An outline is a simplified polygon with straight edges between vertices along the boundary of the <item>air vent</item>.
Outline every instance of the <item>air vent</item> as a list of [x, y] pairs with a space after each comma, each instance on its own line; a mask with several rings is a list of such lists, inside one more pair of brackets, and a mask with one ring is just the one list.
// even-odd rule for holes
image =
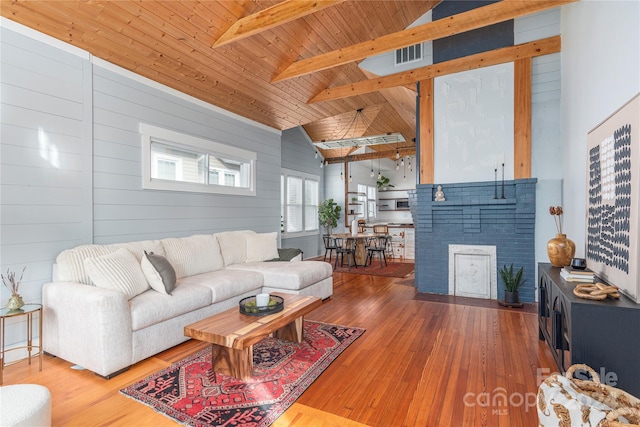
[[395, 62], [395, 66], [401, 65], [422, 60], [422, 45], [423, 44], [419, 43], [414, 45], [405, 47], [400, 49], [396, 49]]

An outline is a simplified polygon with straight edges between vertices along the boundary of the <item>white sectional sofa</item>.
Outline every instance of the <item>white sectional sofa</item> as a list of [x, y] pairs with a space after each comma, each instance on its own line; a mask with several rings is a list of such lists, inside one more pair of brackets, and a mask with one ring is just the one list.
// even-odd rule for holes
[[[43, 286], [43, 343], [44, 351], [109, 378], [126, 369], [133, 364], [187, 340], [183, 333], [184, 326], [229, 308], [236, 307], [242, 298], [264, 292], [283, 292], [327, 298], [333, 294], [332, 268], [330, 264], [319, 261], [300, 261], [300, 257], [290, 261], [267, 261], [278, 257], [276, 233], [257, 233], [250, 231], [232, 231], [214, 234], [107, 245], [85, 245], [63, 251], [56, 259], [53, 281]], [[151, 269], [144, 258], [151, 259], [145, 252], [154, 254], [156, 258], [169, 263], [176, 278], [174, 289], [162, 286], [169, 274]]]

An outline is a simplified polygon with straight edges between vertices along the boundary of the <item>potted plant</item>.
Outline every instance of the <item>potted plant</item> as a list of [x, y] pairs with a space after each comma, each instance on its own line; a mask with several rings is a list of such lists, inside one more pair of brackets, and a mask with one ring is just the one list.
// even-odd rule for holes
[[505, 297], [505, 302], [509, 304], [519, 304], [519, 296], [518, 291], [520, 287], [524, 284], [525, 280], [522, 279], [523, 271], [523, 266], [518, 271], [514, 273], [513, 266], [513, 262], [509, 268], [505, 264], [502, 269], [499, 270], [500, 277], [501, 277], [504, 284], [505, 289], [504, 293]]
[[8, 301], [6, 307], [10, 310], [17, 310], [21, 308], [24, 304], [21, 296], [19, 293], [19, 288], [26, 266], [22, 270], [20, 277], [16, 279], [16, 273], [9, 270], [7, 270], [7, 275], [0, 275], [3, 283], [6, 288], [11, 292], [11, 296]]
[[386, 190], [388, 186], [389, 187], [394, 187], [394, 185], [390, 184], [390, 180], [389, 178], [382, 175], [377, 181], [376, 184], [377, 184], [377, 188], [380, 189]]
[[337, 227], [337, 222], [340, 217], [341, 207], [332, 198], [324, 201], [318, 208], [318, 212], [320, 225], [324, 226], [327, 230], [327, 234], [331, 234], [332, 228]]

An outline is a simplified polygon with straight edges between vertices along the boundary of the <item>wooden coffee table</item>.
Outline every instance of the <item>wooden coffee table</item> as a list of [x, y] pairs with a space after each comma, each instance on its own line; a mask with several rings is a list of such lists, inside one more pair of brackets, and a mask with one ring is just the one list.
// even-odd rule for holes
[[282, 293], [271, 293], [284, 298], [284, 307], [282, 311], [274, 314], [258, 317], [241, 314], [238, 306], [186, 326], [184, 330], [184, 335], [212, 344], [212, 368], [214, 372], [218, 372], [244, 380], [252, 378], [253, 345], [265, 337], [273, 334], [274, 337], [295, 342], [302, 342], [303, 336], [303, 316], [307, 314], [322, 304], [321, 298], [295, 295]]

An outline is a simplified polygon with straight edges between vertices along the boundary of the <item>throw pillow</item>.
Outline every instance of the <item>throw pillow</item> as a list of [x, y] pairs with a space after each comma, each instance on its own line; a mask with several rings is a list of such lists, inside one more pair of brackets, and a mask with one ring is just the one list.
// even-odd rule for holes
[[245, 236], [250, 234], [255, 235], [256, 233], [251, 230], [240, 230], [236, 231], [228, 231], [216, 233], [215, 236], [219, 243], [223, 258], [224, 258], [224, 264], [227, 266], [246, 262], [246, 249]]
[[144, 274], [152, 289], [164, 294], [170, 295], [175, 288], [176, 280], [176, 275], [175, 270], [167, 259], [161, 255], [157, 255], [152, 252], [148, 253], [144, 250], [144, 255], [141, 261], [141, 267]]
[[84, 259], [85, 268], [92, 282], [98, 287], [116, 290], [122, 292], [130, 299], [150, 288], [136, 257], [126, 249], [121, 248], [114, 252], [97, 257], [89, 258]]
[[245, 235], [246, 251], [246, 262], [253, 262], [270, 260], [275, 258], [279, 258], [277, 236], [277, 232], [265, 233], [249, 234]]

